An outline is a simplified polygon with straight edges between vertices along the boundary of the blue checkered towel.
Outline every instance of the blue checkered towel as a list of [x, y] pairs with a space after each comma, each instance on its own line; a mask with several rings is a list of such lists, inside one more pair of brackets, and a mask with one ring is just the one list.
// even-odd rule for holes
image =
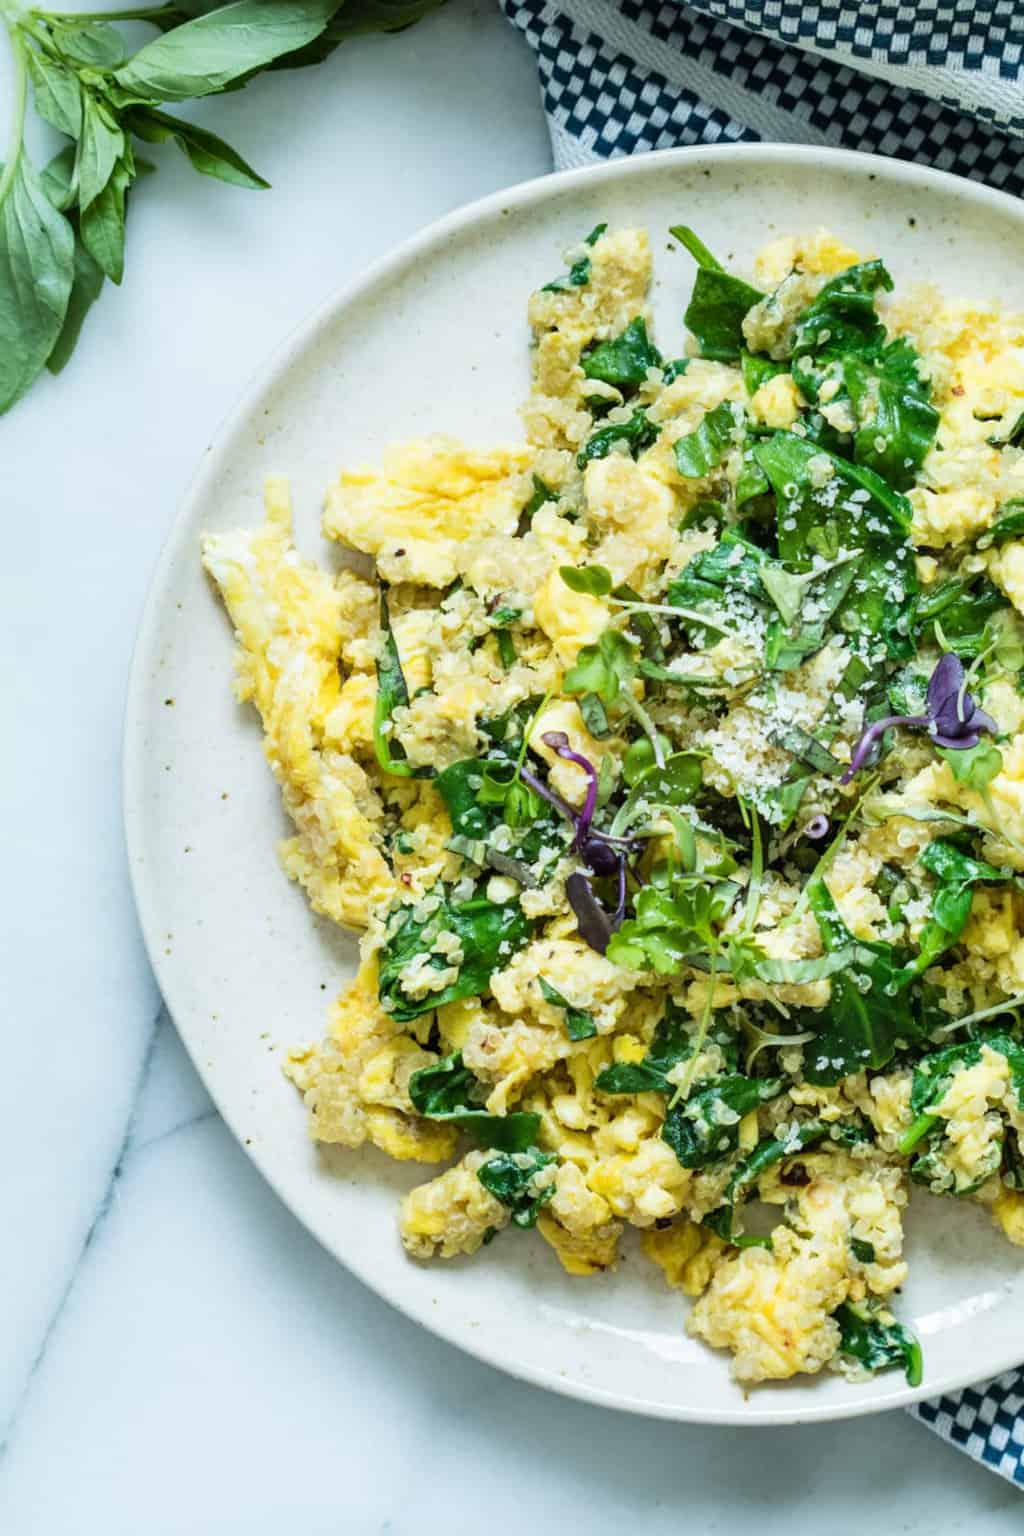
[[[764, 140], [842, 146], [926, 163], [1019, 195], [1024, 193], [1024, 3], [1020, 0], [795, 0], [666, 0], [501, 0], [505, 13], [535, 50], [557, 168], [577, 167], [608, 157], [676, 146]], [[959, 1393], [915, 1405], [909, 1412], [973, 1458], [1024, 1489], [1024, 1368]]]

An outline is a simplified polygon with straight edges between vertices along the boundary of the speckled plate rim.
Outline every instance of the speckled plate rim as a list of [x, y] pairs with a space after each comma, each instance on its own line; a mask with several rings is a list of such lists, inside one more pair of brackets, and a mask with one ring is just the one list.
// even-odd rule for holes
[[[690, 166], [697, 162], [765, 167], [806, 164], [808, 176], [854, 171], [926, 194], [931, 188], [1016, 220], [1024, 236], [1024, 206], [1007, 194], [916, 164], [840, 149], [762, 143], [666, 150], [540, 177], [485, 197], [444, 216], [371, 265], [331, 295], [271, 353], [213, 437], [189, 485], [155, 567], [136, 639], [126, 698], [122, 768], [124, 826], [132, 886], [147, 952], [163, 995], [186, 1048], [230, 1130], [275, 1192], [328, 1251], [369, 1287], [406, 1316], [467, 1353], [519, 1379], [569, 1397], [646, 1416], [694, 1423], [745, 1426], [794, 1424], [843, 1419], [901, 1407], [969, 1385], [979, 1379], [979, 1366], [968, 1360], [914, 1390], [884, 1376], [864, 1385], [848, 1402], [787, 1406], [785, 1390], [772, 1395], [755, 1392], [740, 1408], [653, 1402], [624, 1390], [611, 1390], [522, 1362], [490, 1344], [486, 1336], [418, 1302], [401, 1284], [382, 1283], [371, 1262], [349, 1253], [343, 1255], [317, 1227], [301, 1189], [293, 1188], [258, 1147], [249, 1145], [237, 1114], [204, 1069], [202, 1030], [181, 999], [175, 964], [163, 952], [159, 873], [146, 856], [146, 829], [141, 797], [147, 746], [142, 725], [147, 711], [165, 598], [184, 545], [193, 552], [193, 519], [269, 387], [287, 373], [326, 325], [409, 265], [421, 261], [453, 237], [500, 214], [525, 210], [559, 196], [573, 184], [590, 188], [627, 180], [650, 169], [652, 164]], [[1024, 1339], [1007, 1339], [1004, 1354], [985, 1359], [980, 1369], [986, 1378], [1017, 1366], [1024, 1356]]]

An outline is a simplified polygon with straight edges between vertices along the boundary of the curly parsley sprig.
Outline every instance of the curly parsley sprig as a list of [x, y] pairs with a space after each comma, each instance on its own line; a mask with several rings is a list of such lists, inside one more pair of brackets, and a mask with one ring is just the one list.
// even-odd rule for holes
[[[163, 109], [165, 105], [239, 89], [264, 70], [316, 64], [325, 59], [345, 38], [365, 31], [394, 31], [414, 23], [442, 0], [235, 0], [228, 4], [197, 0], [98, 12], [65, 12], [26, 8], [15, 0], [0, 0], [0, 19], [12, 48], [14, 72], [9, 138], [0, 175], [0, 414], [20, 400], [45, 367], [58, 373], [70, 357], [85, 318], [107, 279], [120, 285], [125, 267], [125, 224], [132, 187], [140, 175], [155, 168], [135, 153], [136, 141], [154, 145], [172, 138], [198, 172], [235, 186], [265, 190], [270, 184], [220, 137]], [[32, 163], [24, 145], [30, 98], [36, 112], [69, 142], [40, 173]], [[147, 22], [161, 34], [130, 56], [118, 22]]]

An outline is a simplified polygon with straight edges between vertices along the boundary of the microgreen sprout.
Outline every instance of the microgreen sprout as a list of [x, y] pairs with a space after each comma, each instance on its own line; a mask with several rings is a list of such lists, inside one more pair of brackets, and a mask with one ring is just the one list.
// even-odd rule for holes
[[876, 744], [886, 731], [897, 726], [927, 731], [938, 747], [967, 751], [978, 746], [982, 732], [996, 733], [996, 721], [977, 705], [966, 687], [965, 671], [961, 660], [952, 652], [945, 652], [937, 663], [928, 684], [925, 713], [918, 715], [888, 716], [874, 722], [865, 729], [855, 747], [849, 764], [839, 781], [848, 784], [868, 760]]

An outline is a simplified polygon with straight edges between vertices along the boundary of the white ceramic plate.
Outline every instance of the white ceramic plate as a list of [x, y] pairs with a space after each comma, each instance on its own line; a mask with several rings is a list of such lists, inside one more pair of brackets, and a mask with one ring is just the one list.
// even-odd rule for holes
[[150, 957], [180, 1032], [227, 1123], [280, 1196], [331, 1252], [380, 1294], [449, 1341], [522, 1378], [592, 1401], [669, 1418], [754, 1424], [841, 1417], [894, 1406], [1004, 1370], [1024, 1360], [1024, 1265], [979, 1209], [921, 1197], [907, 1222], [912, 1276], [898, 1309], [923, 1337], [926, 1377], [916, 1393], [894, 1372], [854, 1387], [836, 1375], [743, 1393], [729, 1380], [726, 1357], [709, 1352], [683, 1332], [683, 1305], [630, 1245], [614, 1275], [571, 1281], [545, 1243], [512, 1232], [473, 1259], [422, 1267], [405, 1259], [396, 1235], [396, 1198], [425, 1173], [371, 1151], [323, 1157], [307, 1139], [302, 1101], [279, 1071], [281, 1047], [321, 1036], [329, 999], [353, 968], [353, 939], [312, 915], [278, 865], [274, 844], [286, 829], [254, 714], [232, 701], [230, 627], [199, 566], [199, 531], [260, 522], [262, 479], [272, 471], [292, 477], [299, 547], [327, 563], [337, 557], [318, 535], [322, 495], [341, 464], [374, 459], [390, 439], [447, 430], [480, 445], [521, 437], [516, 411], [528, 384], [526, 300], [532, 288], [560, 269], [560, 253], [598, 222], [647, 225], [655, 251], [654, 305], [661, 344], [672, 352], [694, 265], [666, 236], [670, 223], [691, 223], [721, 259], [746, 262], [771, 235], [828, 226], [863, 251], [883, 254], [899, 285], [927, 277], [955, 295], [995, 296], [1024, 309], [1024, 208], [1010, 198], [920, 167], [835, 150], [739, 146], [672, 151], [539, 180], [477, 203], [432, 227], [328, 302], [273, 358], [204, 458], [161, 559], [141, 627], [127, 707], [124, 794], [131, 870]]

